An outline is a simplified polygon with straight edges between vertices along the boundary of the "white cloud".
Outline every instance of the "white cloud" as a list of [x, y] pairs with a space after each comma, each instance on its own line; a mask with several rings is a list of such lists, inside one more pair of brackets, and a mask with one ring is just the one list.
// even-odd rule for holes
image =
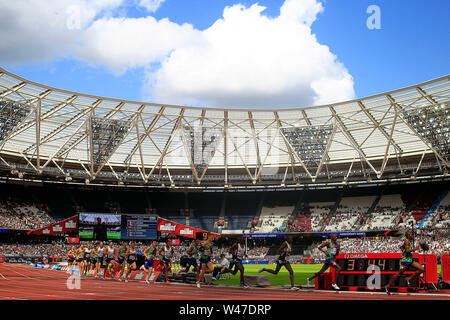
[[162, 4], [166, 0], [140, 0], [139, 2], [139, 6], [146, 8], [148, 11], [153, 12], [157, 11]]
[[[237, 5], [225, 8], [222, 17], [206, 30], [198, 30], [189, 24], [180, 25], [165, 19], [157, 20], [151, 16], [140, 18], [112, 17], [115, 9], [122, 9], [128, 2], [124, 0], [47, 0], [44, 7], [40, 0], [0, 1], [0, 62], [5, 63], [21, 63], [53, 60], [63, 57], [72, 57], [92, 65], [104, 65], [118, 75], [132, 68], [146, 68], [146, 80], [143, 86], [148, 99], [163, 103], [173, 104], [233, 107], [289, 107], [322, 104], [354, 98], [353, 80], [348, 71], [327, 46], [319, 43], [310, 27], [324, 8], [319, 0], [286, 0], [282, 6], [278, 17], [270, 18], [264, 14], [265, 8], [257, 4], [248, 7]], [[164, 0], [133, 0], [134, 4], [152, 12], [158, 8]], [[80, 8], [80, 28], [68, 28], [69, 8]], [[154, 65], [161, 65], [156, 71]]]
[[20, 0], [16, 1], [6, 0], [0, 0], [0, 61], [3, 63], [16, 64], [32, 62], [48, 61], [70, 55], [81, 34], [83, 29], [89, 25], [100, 12], [112, 10], [120, 6], [124, 0], [48, 0], [44, 1], [36, 0]]
[[182, 47], [190, 43], [196, 43], [200, 31], [194, 30], [193, 26], [188, 24], [179, 25], [166, 19], [162, 19], [158, 21], [154, 18], [149, 16], [144, 18], [119, 18], [101, 19], [96, 21], [84, 32], [80, 47], [78, 47], [75, 53], [78, 58], [91, 63], [105, 65], [117, 74], [121, 74], [131, 68], [142, 67], [154, 62], [163, 60], [171, 50], [178, 47]]
[[163, 61], [160, 69], [148, 74], [148, 90], [153, 100], [168, 103], [231, 107], [295, 107], [329, 103], [354, 98], [353, 78], [326, 45], [320, 44], [311, 32], [310, 26], [323, 9], [319, 1], [286, 0], [280, 10], [280, 17], [270, 18], [263, 14], [265, 7], [255, 4], [248, 8], [240, 4], [225, 8], [222, 19], [217, 20], [211, 27], [204, 31], [197, 42], [178, 47]]

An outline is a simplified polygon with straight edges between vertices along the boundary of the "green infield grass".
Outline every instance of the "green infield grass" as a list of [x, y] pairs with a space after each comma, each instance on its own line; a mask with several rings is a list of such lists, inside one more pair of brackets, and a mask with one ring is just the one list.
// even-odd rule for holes
[[[294, 272], [294, 281], [295, 285], [306, 285], [306, 279], [310, 277], [321, 269], [322, 264], [291, 264], [292, 268]], [[282, 267], [277, 275], [274, 275], [267, 272], [263, 272], [259, 275], [268, 275], [271, 285], [276, 286], [290, 285], [289, 273], [286, 268]], [[262, 268], [271, 269], [275, 270], [277, 264], [244, 264], [245, 274], [252, 275], [258, 275], [258, 271]], [[214, 284], [227, 285], [239, 285], [240, 283], [239, 277], [240, 273], [239, 272], [235, 275], [225, 274], [224, 277], [230, 277], [226, 281], [221, 279], [212, 281]]]
[[[321, 269], [322, 264], [291, 264], [294, 272], [294, 285], [306, 285], [306, 279], [310, 277]], [[277, 275], [274, 275], [267, 272], [263, 272], [259, 275], [268, 275], [271, 285], [275, 286], [279, 286], [290, 285], [289, 273], [283, 266]], [[228, 285], [239, 285], [240, 281], [239, 277], [240, 273], [238, 271], [236, 275], [228, 274], [222, 275], [220, 280], [213, 280], [213, 284]], [[245, 270], [245, 274], [252, 275], [258, 275], [258, 270], [262, 268], [271, 269], [275, 270], [277, 264], [246, 264], [244, 266]], [[441, 272], [441, 265], [438, 265], [438, 274], [442, 273]], [[310, 282], [313, 286], [314, 281]], [[224, 277], [229, 279], [223, 279]]]

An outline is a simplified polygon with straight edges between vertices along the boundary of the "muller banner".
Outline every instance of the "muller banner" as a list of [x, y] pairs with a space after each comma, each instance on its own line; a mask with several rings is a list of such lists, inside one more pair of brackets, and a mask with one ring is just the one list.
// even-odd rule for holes
[[78, 216], [73, 216], [73, 217], [66, 219], [43, 228], [32, 231], [30, 230], [28, 233], [40, 235], [55, 235], [69, 232], [78, 230]]
[[196, 228], [191, 227], [175, 222], [166, 219], [160, 218], [158, 218], [158, 231], [162, 232], [169, 233], [184, 237], [190, 238], [194, 238], [196, 237], [196, 233], [201, 232], [206, 232], [214, 234], [217, 238], [218, 234], [210, 232]]

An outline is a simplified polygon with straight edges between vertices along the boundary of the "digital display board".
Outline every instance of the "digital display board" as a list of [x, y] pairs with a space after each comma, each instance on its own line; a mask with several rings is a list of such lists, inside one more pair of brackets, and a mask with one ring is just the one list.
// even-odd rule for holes
[[[337, 256], [336, 262], [341, 268], [340, 276], [337, 282], [338, 286], [343, 287], [366, 287], [369, 279], [375, 272], [378, 272], [380, 276], [380, 284], [383, 288], [390, 280], [401, 268], [401, 254], [397, 253], [349, 253], [347, 254], [341, 254]], [[406, 270], [403, 277], [398, 278], [393, 285], [393, 287], [407, 287], [405, 276], [411, 275], [416, 270], [410, 265]], [[411, 287], [418, 287], [419, 281], [417, 277], [411, 281]], [[415, 254], [414, 255], [413, 261], [419, 262], [419, 255]]]
[[93, 213], [79, 213], [79, 237], [83, 239], [93, 239], [94, 228], [97, 223], [99, 217], [102, 223], [106, 224], [107, 234], [107, 239], [121, 239], [121, 215], [115, 214]]
[[243, 237], [258, 238], [287, 238], [287, 235], [283, 233], [264, 233], [262, 234], [244, 234]]
[[138, 239], [147, 240], [156, 240], [158, 236], [158, 232], [157, 230], [158, 224], [158, 220], [157, 216], [147, 215], [127, 215], [122, 215], [121, 226], [121, 239], [133, 239], [140, 240]]

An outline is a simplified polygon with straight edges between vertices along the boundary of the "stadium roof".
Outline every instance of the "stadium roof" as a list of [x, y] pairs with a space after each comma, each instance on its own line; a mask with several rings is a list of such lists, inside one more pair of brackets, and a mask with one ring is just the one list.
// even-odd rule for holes
[[58, 89], [29, 81], [0, 68], [0, 167], [4, 172], [3, 176], [16, 176], [41, 180], [84, 181], [112, 184], [187, 187], [210, 187], [313, 186], [398, 179], [446, 177], [450, 161], [450, 75], [412, 86], [350, 101], [321, 106], [267, 110], [177, 106], [106, 98]]

